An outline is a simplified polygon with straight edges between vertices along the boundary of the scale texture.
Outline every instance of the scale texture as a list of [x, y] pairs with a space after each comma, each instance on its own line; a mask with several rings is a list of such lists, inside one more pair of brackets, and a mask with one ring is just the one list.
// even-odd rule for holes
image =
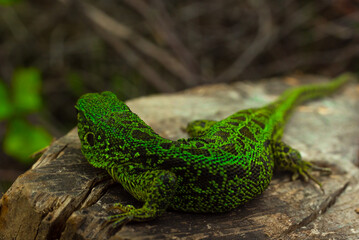
[[113, 206], [122, 212], [108, 218], [118, 224], [122, 224], [132, 221], [144, 221], [152, 219], [160, 215], [168, 208], [190, 212], [223, 212], [228, 211], [256, 197], [266, 189], [271, 180], [274, 169], [291, 171], [294, 179], [301, 175], [305, 180], [309, 178], [320, 184], [310, 173], [311, 170], [327, 171], [301, 159], [300, 153], [281, 141], [285, 124], [293, 108], [305, 101], [331, 94], [350, 79], [348, 75], [342, 75], [329, 83], [303, 86], [287, 90], [274, 102], [261, 108], [241, 110], [220, 121], [200, 120], [189, 123], [187, 128], [190, 138], [173, 141], [163, 138], [156, 133], [111, 92], [85, 94], [78, 101], [75, 107], [78, 111], [78, 133], [82, 146], [82, 152], [88, 161], [95, 167], [104, 169], [132, 195], [145, 204], [139, 209], [130, 205], [124, 206], [118, 203]]

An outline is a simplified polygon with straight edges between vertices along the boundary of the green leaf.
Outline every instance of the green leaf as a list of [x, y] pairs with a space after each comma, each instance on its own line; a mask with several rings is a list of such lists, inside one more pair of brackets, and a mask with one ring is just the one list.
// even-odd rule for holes
[[0, 120], [3, 120], [11, 116], [12, 112], [12, 108], [8, 94], [8, 90], [6, 86], [3, 81], [3, 80], [0, 79], [0, 107]]
[[52, 138], [50, 134], [43, 128], [31, 125], [24, 120], [20, 119], [15, 119], [10, 122], [7, 131], [4, 141], [4, 145], [3, 145], [5, 153], [16, 158], [22, 162], [27, 163], [31, 163], [30, 155], [42, 148], [50, 144]]
[[40, 73], [37, 69], [33, 68], [26, 68], [17, 70], [14, 74], [13, 83], [13, 98], [16, 109], [21, 112], [31, 112], [39, 110], [41, 108], [42, 104], [40, 93], [41, 85], [41, 78]]
[[14, 4], [18, 2], [20, 2], [20, 0], [0, 0], [0, 5], [10, 5]]
[[66, 78], [68, 85], [74, 94], [75, 93], [76, 95], [80, 95], [84, 93], [85, 92], [85, 88], [83, 84], [83, 80], [79, 74], [77, 72], [73, 71], [69, 73]]

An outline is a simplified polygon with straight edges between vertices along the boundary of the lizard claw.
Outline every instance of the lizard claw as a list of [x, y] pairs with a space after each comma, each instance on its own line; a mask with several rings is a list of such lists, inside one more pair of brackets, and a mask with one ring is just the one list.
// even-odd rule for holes
[[333, 171], [329, 168], [325, 168], [321, 167], [311, 164], [311, 169], [315, 171], [318, 171], [327, 173], [329, 176], [332, 172]]
[[116, 226], [124, 225], [129, 222], [133, 219], [133, 216], [131, 214], [125, 213], [120, 214], [114, 215], [107, 217], [107, 221], [112, 222], [113, 222], [113, 225]]
[[292, 182], [293, 181], [297, 180], [299, 176], [298, 172], [294, 172], [291, 178]]
[[324, 194], [325, 192], [322, 185], [320, 181], [315, 178], [310, 172], [313, 171], [317, 171], [324, 172], [328, 174], [331, 174], [331, 169], [327, 168], [324, 168], [314, 165], [311, 163], [307, 161], [303, 161], [302, 159], [301, 163], [293, 174], [292, 176], [292, 180], [293, 180], [297, 179], [299, 175], [304, 178], [304, 181], [308, 183], [309, 179], [316, 183]]
[[107, 221], [109, 222], [113, 222], [113, 225], [116, 226], [123, 225], [131, 221], [145, 221], [151, 219], [152, 219], [158, 215], [158, 214], [155, 209], [143, 207], [141, 208], [136, 208], [132, 205], [125, 205], [125, 206], [120, 203], [117, 203], [112, 206], [113, 209], [121, 210], [121, 213], [107, 217]]
[[133, 220], [134, 216], [133, 214], [136, 209], [133, 205], [124, 205], [120, 203], [116, 203], [112, 205], [111, 208], [114, 209], [121, 211], [121, 213], [120, 214], [116, 214], [108, 217], [105, 219], [109, 222], [113, 222], [113, 226], [115, 227], [119, 226], [124, 225], [132, 220]]

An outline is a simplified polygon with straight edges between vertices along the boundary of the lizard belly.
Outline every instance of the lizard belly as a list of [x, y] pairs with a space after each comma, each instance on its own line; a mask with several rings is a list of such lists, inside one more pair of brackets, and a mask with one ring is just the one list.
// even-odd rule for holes
[[[178, 176], [178, 187], [170, 205], [172, 209], [190, 212], [223, 212], [228, 211], [252, 199], [263, 192], [267, 187], [271, 179], [273, 172], [273, 163], [269, 159], [263, 160], [266, 158], [260, 157], [257, 159], [253, 159], [244, 163], [239, 161], [233, 161], [233, 164], [217, 165], [219, 164], [208, 164], [203, 168], [197, 167], [197, 169], [186, 169], [187, 174], [181, 171], [177, 171], [173, 168], [173, 172]], [[188, 178], [185, 176], [192, 176]]]

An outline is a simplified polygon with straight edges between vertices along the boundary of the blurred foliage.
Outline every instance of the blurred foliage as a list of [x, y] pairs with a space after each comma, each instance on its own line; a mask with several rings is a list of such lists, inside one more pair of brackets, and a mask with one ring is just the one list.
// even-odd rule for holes
[[80, 75], [76, 72], [72, 71], [74, 72], [69, 72], [67, 76], [66, 77], [67, 83], [70, 89], [74, 94], [80, 96], [83, 92], [84, 94], [84, 82]]
[[21, 119], [13, 119], [9, 124], [6, 137], [4, 141], [4, 149], [7, 154], [14, 157], [19, 160], [26, 163], [30, 163], [34, 160], [29, 158], [32, 154], [48, 145], [51, 141], [51, 137], [43, 128], [38, 126], [34, 126]]
[[13, 100], [13, 106], [16, 112], [22, 114], [30, 113], [36, 111], [40, 109], [42, 105], [42, 100], [40, 95], [41, 79], [40, 74], [38, 70], [33, 68], [29, 68], [27, 69], [20, 69], [16, 71], [15, 70], [12, 88]]
[[5, 82], [0, 81], [0, 100], [1, 104], [0, 113], [0, 120], [3, 120], [12, 115], [12, 108], [8, 94], [8, 91], [4, 83]]
[[23, 68], [15, 71], [11, 89], [7, 88], [2, 80], [0, 80], [0, 97], [1, 103], [0, 120], [6, 121], [7, 125], [5, 136], [2, 147], [5, 153], [24, 163], [28, 163], [32, 162], [30, 155], [49, 144], [51, 140], [51, 135], [42, 127], [33, 125], [26, 120], [26, 116], [40, 110], [42, 106], [42, 100], [40, 95], [41, 79], [39, 71], [34, 68]]
[[0, 0], [0, 5], [6, 5], [4, 6], [8, 5], [11, 5], [15, 3], [22, 1], [20, 0]]

